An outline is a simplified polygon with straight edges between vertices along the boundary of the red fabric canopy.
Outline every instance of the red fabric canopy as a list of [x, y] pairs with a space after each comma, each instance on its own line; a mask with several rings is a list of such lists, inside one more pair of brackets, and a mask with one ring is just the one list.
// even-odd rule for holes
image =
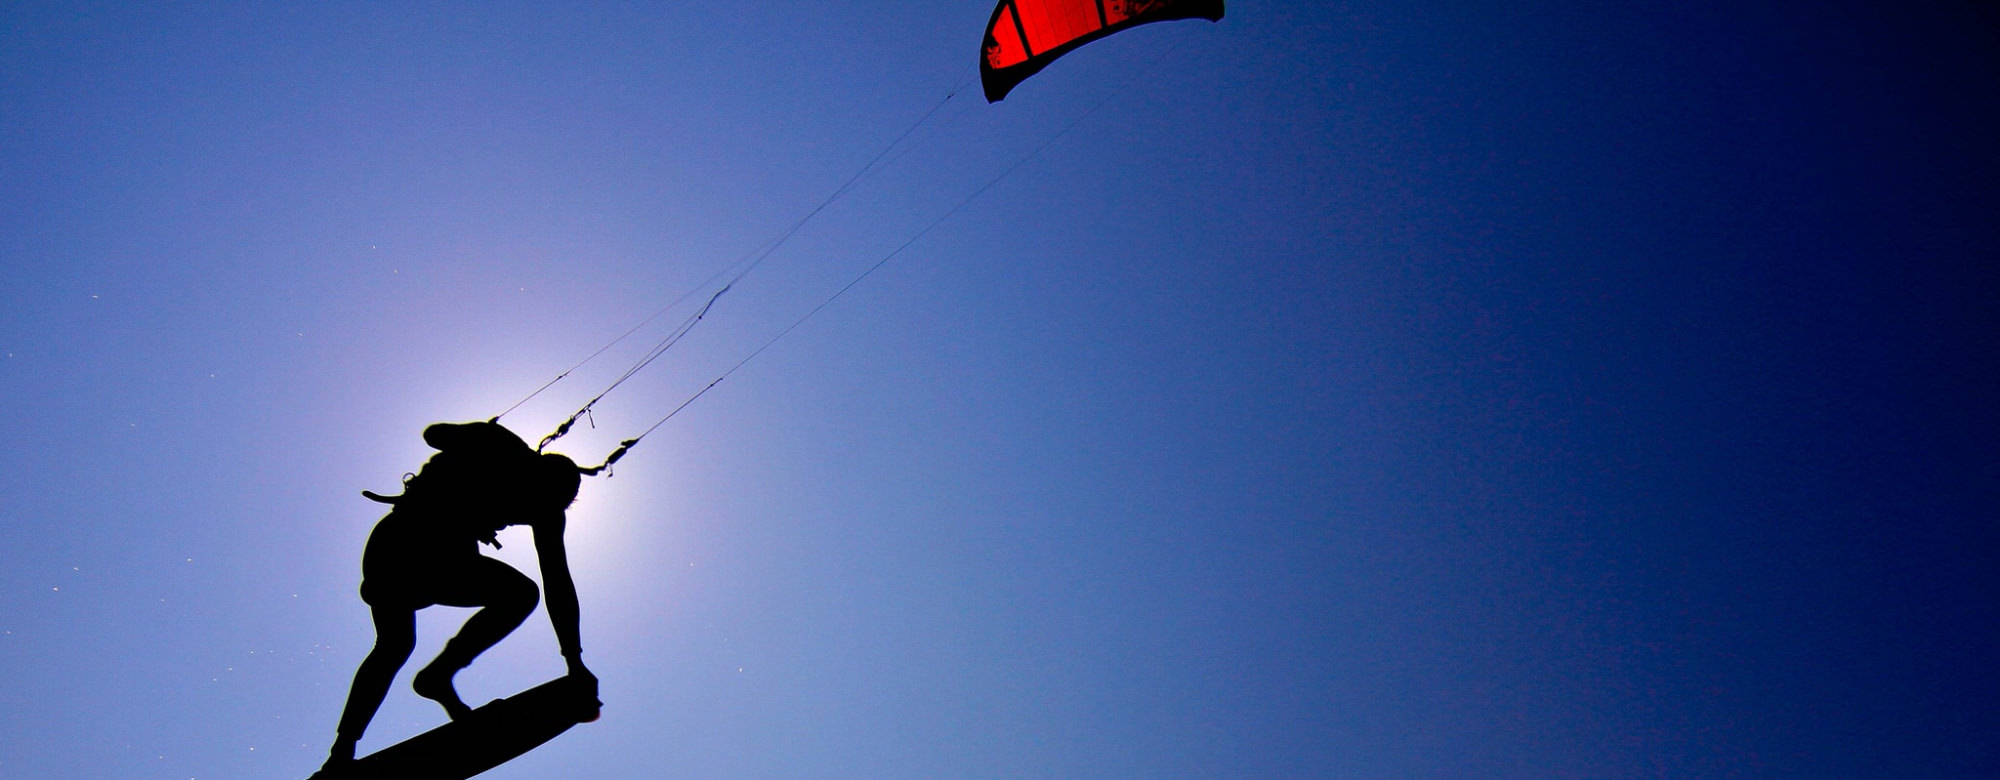
[[992, 103], [1003, 98], [1012, 88], [1070, 50], [1110, 34], [1150, 22], [1197, 18], [1215, 21], [1223, 18], [1223, 0], [1001, 0], [994, 12], [984, 39], [981, 75], [985, 96]]

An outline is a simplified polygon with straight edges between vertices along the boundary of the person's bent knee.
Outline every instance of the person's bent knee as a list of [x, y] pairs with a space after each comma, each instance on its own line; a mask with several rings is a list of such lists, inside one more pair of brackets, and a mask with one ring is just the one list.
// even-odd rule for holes
[[503, 598], [503, 602], [506, 606], [524, 613], [532, 612], [538, 605], [540, 596], [539, 589], [534, 581], [523, 576], [515, 580], [509, 585]]
[[539, 605], [540, 593], [538, 586], [532, 581], [524, 580], [519, 598], [521, 606], [525, 611], [532, 611]]

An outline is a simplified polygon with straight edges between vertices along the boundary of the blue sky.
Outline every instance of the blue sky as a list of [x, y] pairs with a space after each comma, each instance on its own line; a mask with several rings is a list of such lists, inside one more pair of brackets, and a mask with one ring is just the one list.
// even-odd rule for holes
[[[605, 714], [489, 777], [1990, 777], [2000, 636], [1994, 213], [2000, 213], [2000, 32], [1972, 3], [1232, 3], [1226, 20], [1146, 26], [1080, 49], [990, 107], [968, 88], [988, 4], [792, 3], [754, 10], [621, 4], [9, 5], [0, 13], [0, 369], [8, 446], [0, 477], [0, 777], [305, 777], [323, 758], [351, 674], [373, 637], [355, 588], [374, 503], [426, 457], [423, 425], [489, 417], [801, 218], [935, 105], [891, 163], [824, 211], [731, 291], [687, 341], [605, 401], [558, 449], [593, 463], [1016, 163], [1021, 166], [651, 436], [608, 477], [588, 481], [570, 522], [588, 660], [604, 681]], [[506, 696], [562, 672], [541, 614], [458, 678], [468, 701]], [[545, 433], [665, 332], [655, 327], [505, 418], [530, 439]], [[443, 712], [407, 692], [407, 671], [361, 746], [371, 751], [440, 723]], [[421, 616], [421, 659], [466, 613], [439, 607]], [[530, 539], [517, 529], [498, 555], [533, 573]]]

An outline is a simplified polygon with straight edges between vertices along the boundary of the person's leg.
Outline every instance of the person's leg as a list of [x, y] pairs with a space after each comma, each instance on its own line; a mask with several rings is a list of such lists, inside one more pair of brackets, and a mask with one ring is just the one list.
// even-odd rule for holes
[[415, 644], [415, 610], [405, 607], [387, 607], [371, 605], [377, 636], [374, 646], [357, 669], [346, 705], [338, 725], [336, 738], [328, 763], [353, 760], [356, 744], [386, 696], [396, 674], [412, 652]]
[[518, 626], [533, 612], [539, 601], [539, 590], [531, 579], [498, 560], [480, 556], [463, 567], [456, 567], [451, 576], [441, 578], [434, 595], [435, 603], [448, 606], [481, 607], [445, 646], [436, 659], [416, 674], [412, 687], [419, 695], [438, 701], [455, 720], [471, 711], [457, 695], [452, 685], [453, 676]]

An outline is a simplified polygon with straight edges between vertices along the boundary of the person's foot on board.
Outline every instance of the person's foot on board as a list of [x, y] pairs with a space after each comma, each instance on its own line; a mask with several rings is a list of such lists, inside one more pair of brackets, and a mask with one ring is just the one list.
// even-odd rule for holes
[[418, 695], [435, 701], [442, 705], [451, 719], [457, 720], [471, 713], [471, 708], [462, 701], [455, 690], [452, 680], [456, 670], [429, 666], [418, 672], [413, 679], [412, 688]]
[[355, 762], [356, 742], [338, 738], [330, 750], [329, 756], [320, 769], [307, 780], [321, 780], [338, 777]]

